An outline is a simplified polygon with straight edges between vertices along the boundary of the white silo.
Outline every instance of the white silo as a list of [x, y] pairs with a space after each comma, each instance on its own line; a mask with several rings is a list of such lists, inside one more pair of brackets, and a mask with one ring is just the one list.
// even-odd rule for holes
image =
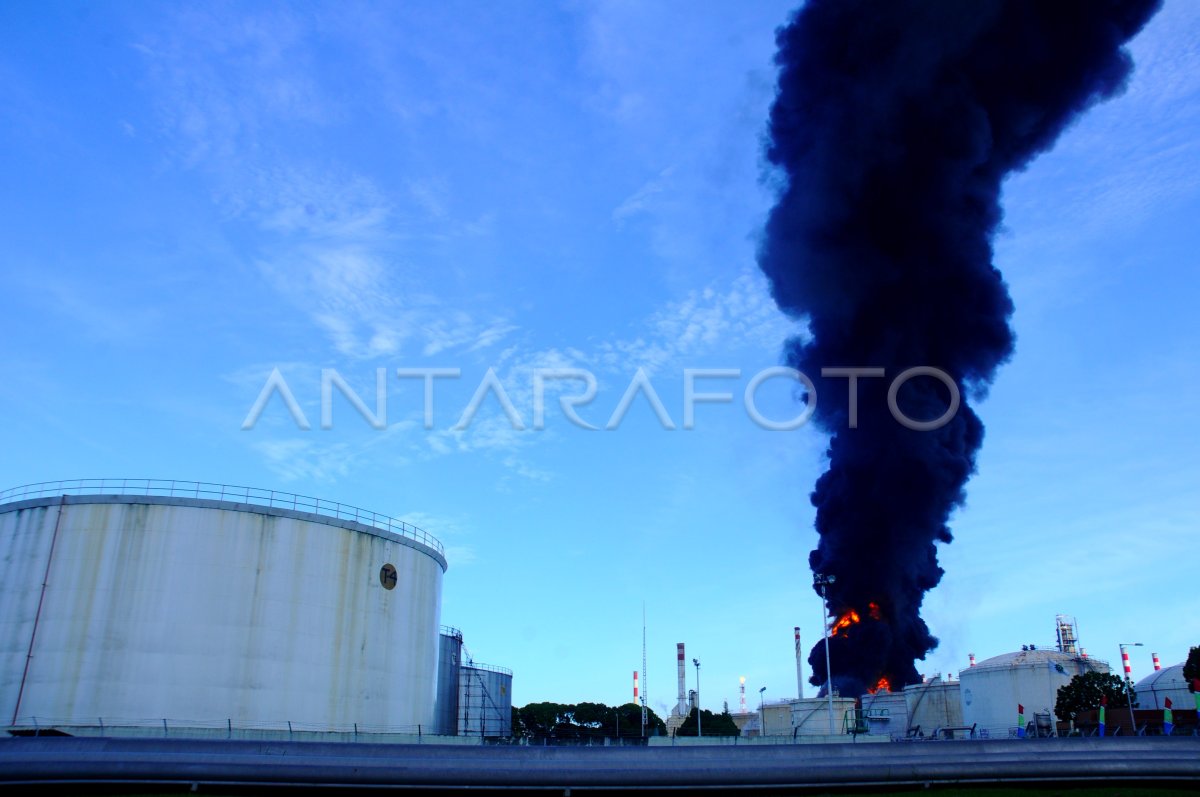
[[418, 529], [370, 511], [326, 501], [270, 491], [191, 482], [90, 480], [29, 486], [0, 492], [0, 713], [13, 725], [163, 724], [209, 724], [308, 729], [412, 729], [433, 724], [441, 589], [446, 563], [440, 542]]
[[925, 736], [930, 736], [940, 731], [944, 733], [948, 728], [961, 728], [965, 725], [963, 718], [960, 682], [935, 677], [928, 682], [906, 686], [903, 692], [907, 705], [909, 727], [919, 727]]
[[943, 679], [938, 676], [929, 681], [910, 685], [898, 692], [883, 690], [862, 695], [860, 701], [864, 719], [871, 734], [888, 736], [897, 740], [912, 737], [932, 737], [963, 726], [960, 683]]
[[[907, 738], [913, 725], [909, 721], [908, 701], [904, 691], [896, 692], [880, 690], [875, 693], [861, 695], [861, 705], [869, 733], [873, 735], [888, 736], [895, 740]], [[920, 731], [923, 735], [932, 731], [932, 728], [925, 728]]]
[[454, 735], [458, 733], [459, 713], [459, 685], [461, 670], [463, 646], [463, 634], [458, 628], [443, 626], [440, 630], [440, 635], [437, 682], [437, 695], [435, 705], [435, 733], [445, 735]]
[[511, 736], [512, 694], [512, 671], [506, 668], [473, 662], [466, 662], [461, 665], [459, 679], [459, 713], [458, 734], [464, 736], [503, 737]]
[[1183, 676], [1183, 662], [1155, 671], [1135, 684], [1137, 709], [1163, 709], [1165, 698], [1170, 698], [1175, 708], [1187, 709], [1194, 706], [1194, 695], [1189, 691], [1187, 683]]
[[963, 725], [976, 725], [978, 735], [984, 738], [1006, 738], [1016, 733], [1019, 704], [1024, 706], [1025, 723], [1034, 722], [1037, 715], [1049, 715], [1051, 724], [1058, 689], [1069, 683], [1072, 677], [1091, 671], [1108, 672], [1108, 666], [1105, 662], [1058, 650], [1029, 648], [987, 659], [959, 672]]

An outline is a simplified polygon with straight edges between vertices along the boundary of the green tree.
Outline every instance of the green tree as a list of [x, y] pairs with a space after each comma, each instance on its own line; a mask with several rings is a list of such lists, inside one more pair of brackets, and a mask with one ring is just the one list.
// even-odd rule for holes
[[[739, 736], [740, 732], [731, 715], [726, 711], [716, 714], [708, 710], [703, 710], [700, 715], [700, 730], [704, 736]], [[697, 736], [696, 710], [694, 708], [676, 732], [676, 736]]]
[[1189, 691], [1193, 691], [1192, 687], [1195, 681], [1200, 678], [1200, 646], [1195, 647], [1191, 647], [1183, 668], [1182, 674], [1188, 687]]
[[556, 728], [565, 722], [565, 718], [569, 716], [569, 707], [549, 702], [527, 704], [518, 710], [522, 726], [528, 735], [537, 737], [554, 735]]
[[[1071, 721], [1081, 712], [1100, 708], [1102, 696], [1107, 695], [1109, 708], [1124, 708], [1128, 706], [1125, 682], [1115, 674], [1090, 671], [1084, 674], [1073, 677], [1069, 683], [1059, 688], [1055, 706], [1055, 714], [1062, 721]], [[1130, 686], [1129, 695], [1136, 701], [1136, 694]]]
[[512, 737], [518, 739], [526, 737], [528, 733], [525, 727], [518, 708], [512, 705], [511, 710], [511, 719]]
[[[641, 706], [631, 702], [610, 709], [610, 716], [605, 727], [612, 732], [607, 735], [625, 738], [640, 737], [642, 733], [641, 720]], [[647, 736], [658, 735], [665, 735], [666, 731], [665, 722], [654, 713], [652, 709], [647, 708], [647, 725], [646, 732]]]

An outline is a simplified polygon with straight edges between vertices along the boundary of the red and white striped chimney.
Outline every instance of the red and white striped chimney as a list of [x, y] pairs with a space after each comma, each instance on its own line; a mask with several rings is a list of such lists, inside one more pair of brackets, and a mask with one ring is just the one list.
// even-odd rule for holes
[[969, 653], [969, 666], [972, 667], [976, 666], [976, 661], [974, 653]]
[[634, 704], [639, 704], [639, 674], [637, 670], [633, 670], [633, 700]]
[[798, 693], [798, 698], [802, 700], [804, 696], [803, 661], [800, 632], [800, 628], [798, 626], [794, 628], [794, 636]]
[[1124, 673], [1126, 678], [1131, 680], [1131, 666], [1128, 651], [1123, 648], [1121, 650]]
[[1088, 657], [1086, 650], [1086, 649], [1081, 647], [1079, 650], [1081, 658], [1086, 660]]
[[1157, 653], [1152, 653], [1153, 667], [1156, 672], [1162, 669], [1161, 666], [1159, 656]]

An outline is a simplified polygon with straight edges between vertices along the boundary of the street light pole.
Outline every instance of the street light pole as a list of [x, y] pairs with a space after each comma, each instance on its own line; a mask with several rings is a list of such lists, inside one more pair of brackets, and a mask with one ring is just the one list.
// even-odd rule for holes
[[824, 637], [824, 644], [826, 661], [828, 713], [829, 733], [832, 737], [835, 733], [835, 727], [832, 694], [833, 685], [830, 658], [830, 630], [828, 620], [826, 597], [826, 589], [828, 585], [835, 583], [836, 577], [832, 575], [816, 574], [814, 578], [814, 584], [818, 587], [822, 602]]
[[693, 658], [693, 663], [696, 669], [696, 700], [697, 722], [697, 737], [702, 736], [701, 721], [700, 692], [700, 663], [697, 658]]
[[761, 726], [760, 737], [766, 735], [764, 697], [764, 695], [766, 688], [765, 686], [760, 688], [760, 704]]
[[1125, 693], [1129, 710], [1131, 722], [1131, 733], [1136, 736], [1136, 722], [1130, 694], [1131, 676], [1131, 669], [1128, 664], [1128, 655], [1125, 648], [1129, 646], [1143, 646], [1143, 643], [1137, 642], [1135, 643], [1119, 643], [1124, 671], [1124, 681]]

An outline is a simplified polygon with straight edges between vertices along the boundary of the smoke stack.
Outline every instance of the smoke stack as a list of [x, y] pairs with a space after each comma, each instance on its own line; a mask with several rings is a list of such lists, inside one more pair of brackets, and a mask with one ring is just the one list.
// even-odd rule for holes
[[745, 677], [741, 676], [739, 679], [740, 705], [740, 713], [745, 714], [747, 713], [747, 709], [745, 695]]
[[976, 659], [974, 653], [969, 653], [969, 666], [972, 667], [976, 666]]
[[1131, 675], [1131, 666], [1128, 652], [1123, 647], [1121, 651], [1123, 668], [1126, 679], [1132, 680]]
[[678, 690], [678, 702], [677, 711], [680, 716], [686, 716], [689, 711], [688, 698], [686, 684], [685, 651], [685, 645], [681, 641], [677, 646]]
[[1086, 651], [1086, 649], [1081, 647], [1079, 650], [1080, 655], [1082, 659], [1088, 659], [1088, 655]]
[[1156, 671], [1162, 670], [1159, 657], [1158, 653], [1152, 653], [1153, 668]]
[[633, 670], [633, 702], [635, 705], [639, 703], [639, 674], [637, 670]]
[[801, 644], [800, 629], [798, 626], [794, 628], [794, 641], [798, 690], [798, 699], [804, 699], [803, 688], [804, 681], [803, 676], [803, 654]]
[[[984, 395], [997, 370], [1014, 352], [1009, 291], [993, 262], [993, 240], [1004, 216], [999, 200], [1005, 177], [1028, 166], [1084, 110], [1121, 92], [1133, 63], [1123, 47], [1157, 10], [1159, 0], [981, 0], [970, 2], [808, 0], [777, 33], [778, 90], [771, 108], [765, 156], [778, 192], [756, 254], [778, 308], [807, 327], [785, 344], [786, 363], [812, 380], [812, 420], [829, 437], [827, 467], [810, 494], [819, 541], [809, 567], [828, 584], [816, 589], [833, 618], [862, 617], [830, 638], [834, 689], [859, 695], [883, 677], [898, 687], [920, 681], [914, 665], [938, 644], [919, 613], [925, 593], [939, 584], [938, 545], [952, 542], [949, 518], [963, 503], [985, 429], [971, 405]], [[809, 652], [810, 684], [829, 681], [822, 642]]]

